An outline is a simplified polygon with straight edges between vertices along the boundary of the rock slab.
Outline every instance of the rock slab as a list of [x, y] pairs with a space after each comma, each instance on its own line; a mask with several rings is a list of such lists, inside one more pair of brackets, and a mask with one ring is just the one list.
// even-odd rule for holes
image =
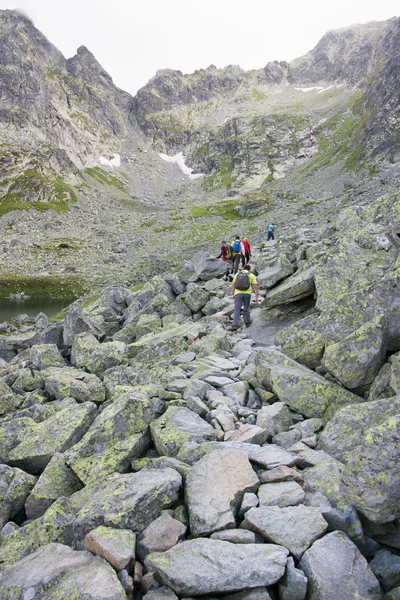
[[259, 481], [253, 469], [245, 452], [233, 450], [220, 450], [205, 456], [193, 466], [186, 479], [186, 486], [185, 491], [190, 521], [190, 529], [193, 536], [206, 535], [222, 529], [235, 528], [235, 518], [240, 506], [243, 496], [247, 492], [253, 492], [257, 490]]
[[184, 596], [231, 592], [249, 588], [272, 585], [284, 575], [288, 551], [283, 547], [266, 544], [235, 544], [228, 542], [203, 538], [199, 538], [181, 543], [165, 553], [156, 553], [149, 555], [146, 561], [148, 567], [155, 569], [164, 584], [172, 588], [175, 593]]

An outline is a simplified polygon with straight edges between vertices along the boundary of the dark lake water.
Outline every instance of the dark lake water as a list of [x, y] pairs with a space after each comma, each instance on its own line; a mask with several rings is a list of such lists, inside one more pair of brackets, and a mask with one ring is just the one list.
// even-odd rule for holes
[[7, 321], [20, 314], [27, 314], [30, 316], [36, 316], [41, 312], [45, 313], [49, 318], [59, 313], [64, 308], [74, 301], [74, 298], [68, 299], [49, 298], [31, 298], [24, 300], [19, 300], [4, 298], [0, 298], [0, 323]]

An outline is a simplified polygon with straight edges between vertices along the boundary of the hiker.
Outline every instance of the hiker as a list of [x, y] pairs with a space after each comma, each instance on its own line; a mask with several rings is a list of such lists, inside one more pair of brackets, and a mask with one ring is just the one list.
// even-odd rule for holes
[[215, 258], [221, 258], [223, 262], [226, 262], [231, 263], [232, 261], [232, 255], [230, 246], [229, 246], [225, 240], [224, 239], [221, 243], [221, 247], [220, 254]]
[[273, 240], [275, 239], [274, 235], [275, 227], [273, 223], [271, 223], [268, 228], [267, 233], [268, 231], [267, 242], [271, 239]]
[[232, 241], [231, 245], [231, 249], [233, 256], [233, 273], [237, 273], [242, 255], [242, 248], [240, 238], [240, 236], [236, 236], [236, 238]]
[[250, 304], [252, 289], [255, 291], [255, 303], [258, 304], [259, 295], [259, 291], [256, 277], [251, 272], [251, 266], [247, 263], [242, 270], [238, 273], [235, 276], [232, 283], [232, 296], [234, 300], [234, 310], [233, 323], [228, 329], [231, 331], [237, 331], [240, 317], [241, 306], [243, 305], [243, 317], [246, 327], [249, 327], [251, 323], [250, 312]]
[[244, 237], [241, 243], [242, 253], [242, 267], [243, 267], [250, 262], [249, 261], [251, 254], [251, 246], [246, 237]]

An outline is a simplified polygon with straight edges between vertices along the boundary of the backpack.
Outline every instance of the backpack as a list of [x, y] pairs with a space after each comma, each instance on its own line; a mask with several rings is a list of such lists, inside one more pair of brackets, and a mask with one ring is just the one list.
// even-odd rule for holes
[[227, 260], [231, 260], [233, 257], [233, 255], [231, 247], [227, 246], [225, 248], [225, 259]]
[[233, 251], [236, 253], [240, 253], [241, 251], [241, 245], [240, 241], [234, 241], [233, 246]]
[[274, 232], [275, 227], [273, 227], [275, 226], [271, 224], [268, 228], [268, 232]]
[[236, 281], [235, 280], [234, 286], [236, 290], [244, 291], [248, 289], [250, 286], [250, 281], [249, 274], [245, 272], [241, 272], [237, 274]]

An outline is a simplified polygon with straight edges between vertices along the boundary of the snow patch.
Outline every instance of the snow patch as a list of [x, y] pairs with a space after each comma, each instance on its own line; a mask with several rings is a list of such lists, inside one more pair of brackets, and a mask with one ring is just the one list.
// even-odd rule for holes
[[338, 87], [334, 84], [331, 85], [326, 88], [323, 88], [318, 91], [317, 93], [319, 94], [333, 88], [334, 88]]
[[298, 91], [302, 91], [303, 93], [307, 93], [307, 92], [315, 90], [319, 90], [321, 91], [325, 88], [323, 88], [319, 86], [314, 86], [316, 87], [302, 88], [294, 87], [294, 89]]
[[181, 152], [173, 156], [169, 156], [165, 154], [161, 153], [159, 155], [162, 159], [168, 162], [177, 163], [179, 167], [180, 167], [184, 174], [188, 175], [191, 179], [195, 179], [203, 176], [205, 174], [192, 174], [193, 169], [187, 166], [185, 162], [185, 157], [182, 152]]
[[304, 92], [305, 93], [312, 91], [317, 91], [318, 94], [322, 93], [333, 88], [337, 88], [342, 87], [343, 84], [333, 84], [325, 88], [321, 86], [317, 86], [306, 88], [294, 87], [295, 90]]
[[112, 158], [108, 159], [102, 156], [100, 156], [99, 161], [101, 165], [112, 167], [120, 167], [121, 164], [120, 155], [116, 153], [114, 153]]

